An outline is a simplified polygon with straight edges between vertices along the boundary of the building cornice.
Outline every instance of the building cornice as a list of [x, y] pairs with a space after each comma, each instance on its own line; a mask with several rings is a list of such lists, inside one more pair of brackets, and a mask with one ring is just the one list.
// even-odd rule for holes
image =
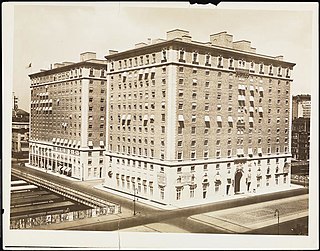
[[208, 45], [208, 43], [204, 43], [202, 44], [198, 42], [190, 41], [192, 42], [187, 42], [176, 39], [172, 39], [174, 40], [169, 40], [162, 42], [157, 43], [148, 45], [142, 47], [130, 49], [125, 51], [105, 56], [106, 60], [118, 60], [124, 58], [136, 56], [146, 53], [152, 53], [156, 49], [171, 46], [178, 46], [186, 48], [190, 47], [194, 50], [205, 50], [207, 53], [212, 52], [223, 57], [233, 57], [240, 58], [244, 60], [254, 61], [259, 64], [260, 62], [272, 64], [274, 66], [280, 65], [292, 68], [297, 64], [289, 62], [276, 59], [276, 57], [267, 56], [262, 54], [253, 53], [230, 48], [213, 45]]

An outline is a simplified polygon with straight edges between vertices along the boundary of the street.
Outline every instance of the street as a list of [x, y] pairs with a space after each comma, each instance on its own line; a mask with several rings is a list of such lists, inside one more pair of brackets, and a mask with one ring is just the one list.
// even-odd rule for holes
[[[52, 182], [56, 182], [67, 187], [71, 187], [80, 191], [84, 191], [98, 197], [121, 204], [122, 210], [126, 212], [123, 217], [117, 218], [109, 218], [103, 221], [92, 220], [91, 222], [80, 222], [76, 225], [71, 226], [61, 225], [60, 229], [69, 230], [83, 230], [106, 231], [114, 231], [120, 229], [127, 229], [139, 226], [145, 226], [149, 224], [158, 223], [168, 224], [180, 228], [184, 231], [196, 233], [231, 233], [235, 231], [224, 228], [220, 218], [220, 223], [209, 224], [200, 220], [195, 220], [194, 215], [199, 215], [218, 211], [223, 212], [223, 210], [238, 208], [245, 206], [259, 206], [262, 202], [276, 203], [276, 201], [294, 196], [301, 196], [307, 193], [308, 189], [302, 188], [269, 194], [265, 194], [257, 196], [244, 197], [193, 207], [184, 208], [172, 210], [163, 210], [141, 203], [137, 200], [136, 207], [137, 215], [133, 217], [133, 201], [129, 199], [105, 192], [94, 187], [94, 186], [103, 181], [95, 182], [85, 182], [69, 180], [40, 171], [32, 168], [13, 165], [14, 169], [31, 174], [36, 175], [44, 180], [48, 179]], [[273, 214], [271, 218], [273, 219]]]

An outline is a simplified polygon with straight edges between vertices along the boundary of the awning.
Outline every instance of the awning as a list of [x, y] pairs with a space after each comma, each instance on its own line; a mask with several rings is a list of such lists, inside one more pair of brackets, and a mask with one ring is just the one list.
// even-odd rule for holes
[[77, 143], [77, 141], [75, 139], [73, 142], [73, 146], [75, 147]]
[[49, 107], [48, 110], [52, 110], [52, 107]]
[[148, 103], [145, 103], [145, 107], [148, 107]]
[[53, 138], [52, 141], [53, 143], [56, 142], [56, 138]]
[[254, 86], [250, 86], [249, 89], [250, 91], [254, 91], [254, 89], [255, 91]]
[[214, 182], [220, 182], [221, 181], [221, 177], [220, 174], [216, 174], [214, 180]]
[[250, 102], [254, 102], [254, 97], [252, 96], [249, 97]]
[[183, 115], [179, 114], [181, 115], [178, 115], [178, 120], [179, 122], [183, 122], [184, 120], [184, 119]]
[[143, 75], [144, 72], [142, 68], [141, 70], [140, 68], [139, 75]]
[[68, 145], [72, 146], [70, 145], [72, 145], [72, 140], [69, 140]]
[[249, 112], [254, 112], [254, 107], [249, 106], [251, 107], [249, 107]]
[[69, 166], [65, 171], [68, 173], [69, 172], [71, 172], [71, 168]]
[[93, 146], [93, 142], [92, 141], [88, 141], [88, 146]]
[[153, 68], [151, 68], [150, 72], [153, 73], [155, 73], [156, 70], [154, 66]]
[[248, 155], [251, 155], [252, 157], [253, 153], [252, 148], [248, 148]]
[[104, 141], [100, 141], [100, 146], [104, 146]]
[[196, 119], [196, 115], [192, 115], [192, 119]]
[[52, 99], [51, 100], [50, 98], [49, 103], [52, 103]]
[[60, 170], [64, 172], [67, 168], [68, 170], [68, 168], [69, 167], [65, 166]]
[[263, 87], [259, 87], [259, 92], [263, 92], [264, 91]]
[[178, 92], [179, 94], [183, 94], [183, 90], [179, 90]]
[[221, 116], [217, 116], [217, 122], [222, 122], [222, 120]]
[[60, 143], [60, 138], [57, 138], [56, 141], [56, 143]]
[[131, 114], [127, 115], [127, 120], [131, 120], [131, 115], [129, 115]]
[[205, 122], [210, 122], [210, 117], [207, 115], [205, 115]]
[[261, 107], [258, 108], [259, 113], [263, 113], [263, 108]]
[[65, 139], [64, 142], [65, 145], [68, 144], [68, 139]]
[[128, 76], [127, 75], [127, 72], [123, 72], [122, 75], [124, 77]]
[[126, 115], [122, 115], [122, 120], [126, 120]]
[[149, 74], [149, 70], [150, 72], [149, 68], [146, 68], [144, 71], [145, 74]]
[[154, 120], [155, 116], [154, 115], [150, 115], [150, 120]]
[[244, 153], [243, 149], [237, 149], [237, 155], [239, 156], [243, 156], [244, 154]]
[[254, 122], [253, 117], [249, 117], [249, 123], [253, 123]]
[[144, 121], [148, 120], [148, 115], [147, 114], [143, 116], [145, 117], [143, 119]]
[[228, 122], [233, 123], [233, 119], [232, 116], [228, 116]]
[[193, 71], [197, 71], [197, 68], [193, 68]]
[[258, 148], [258, 154], [262, 154], [262, 148]]
[[80, 141], [78, 141], [77, 145], [79, 148], [81, 144]]
[[193, 79], [193, 83], [197, 83], [197, 79]]

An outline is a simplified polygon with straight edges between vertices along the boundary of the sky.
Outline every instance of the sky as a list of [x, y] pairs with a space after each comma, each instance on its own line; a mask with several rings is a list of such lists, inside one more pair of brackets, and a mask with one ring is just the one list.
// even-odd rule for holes
[[[95, 4], [81, 3], [64, 6], [58, 4], [52, 5], [18, 5], [14, 6], [13, 53], [13, 90], [18, 98], [20, 108], [29, 111], [30, 93], [30, 83], [28, 74], [49, 68], [52, 63], [67, 61], [76, 62], [80, 60], [80, 53], [87, 51], [93, 51], [97, 53], [97, 58], [103, 58], [110, 48], [121, 51], [132, 48], [138, 42], [146, 42], [148, 38], [165, 38], [167, 31], [177, 28], [188, 30], [195, 41], [208, 42], [210, 34], [226, 31], [233, 36], [234, 41], [243, 39], [251, 41], [251, 45], [256, 48], [256, 53], [272, 56], [283, 55], [285, 61], [296, 63], [292, 75], [294, 81], [292, 87], [292, 94], [312, 93], [312, 69], [311, 64], [313, 55], [312, 48], [313, 35], [312, 30], [312, 11], [285, 5], [257, 6], [250, 5], [248, 9], [240, 9], [231, 5], [193, 7], [187, 3], [149, 3], [143, 7], [132, 4], [115, 2]], [[32, 68], [26, 67], [32, 62]]]

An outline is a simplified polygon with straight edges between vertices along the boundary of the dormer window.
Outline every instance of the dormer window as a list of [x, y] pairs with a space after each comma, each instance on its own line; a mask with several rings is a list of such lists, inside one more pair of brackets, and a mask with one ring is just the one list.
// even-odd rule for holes
[[259, 73], [262, 74], [264, 74], [263, 67], [264, 69], [264, 66], [261, 62], [259, 68]]
[[198, 60], [198, 54], [199, 53], [195, 52], [193, 54], [193, 59], [192, 63], [194, 64], [198, 64], [199, 63]]
[[209, 54], [206, 55], [206, 60], [205, 65], [207, 66], [211, 66], [210, 60], [211, 62], [211, 55]]
[[229, 69], [233, 70], [234, 68], [234, 62], [233, 58], [230, 58], [229, 61]]
[[184, 49], [181, 49], [179, 52], [179, 62], [185, 62], [185, 53]]
[[164, 49], [162, 51], [162, 61], [160, 62], [166, 62], [167, 60], [167, 51], [168, 50]]
[[251, 62], [250, 65], [250, 72], [254, 72], [254, 66], [255, 66], [254, 62]]
[[286, 77], [289, 78], [290, 76], [290, 69], [288, 67], [286, 70]]
[[278, 76], [281, 77], [283, 75], [281, 73], [282, 69], [279, 65], [278, 70]]
[[222, 61], [223, 59], [220, 55], [218, 58], [218, 62], [217, 67], [219, 68], [223, 68], [223, 62]]
[[269, 75], [273, 75], [273, 67], [274, 66], [270, 65], [269, 70]]

